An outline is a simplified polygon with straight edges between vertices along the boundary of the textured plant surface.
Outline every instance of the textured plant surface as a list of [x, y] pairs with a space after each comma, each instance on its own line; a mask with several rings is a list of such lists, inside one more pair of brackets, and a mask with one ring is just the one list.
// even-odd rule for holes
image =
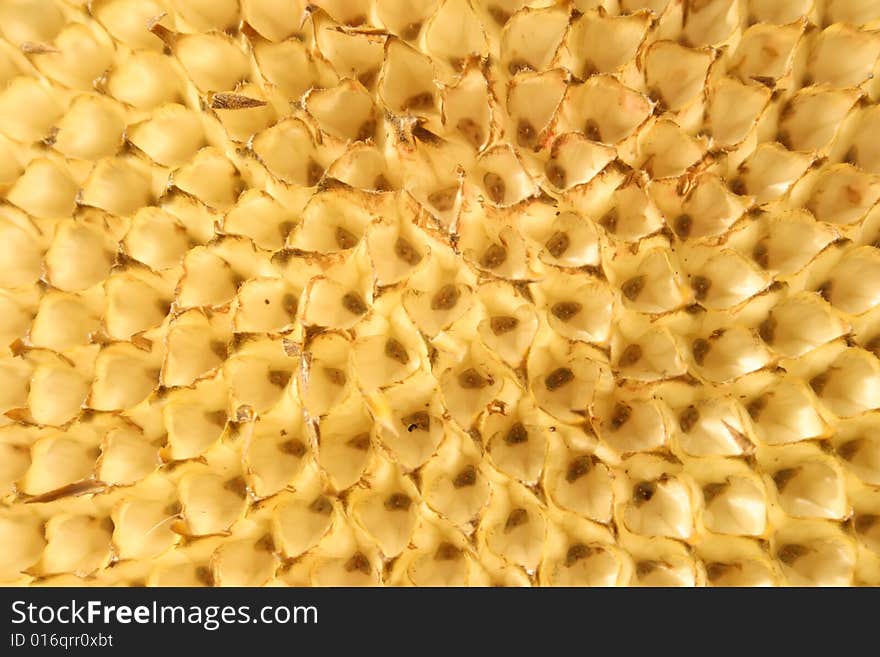
[[489, 0], [172, 0], [2, 0], [0, 18], [0, 582], [12, 584], [177, 585], [880, 585], [880, 225], [880, 0], [580, 0], [572, 2]]

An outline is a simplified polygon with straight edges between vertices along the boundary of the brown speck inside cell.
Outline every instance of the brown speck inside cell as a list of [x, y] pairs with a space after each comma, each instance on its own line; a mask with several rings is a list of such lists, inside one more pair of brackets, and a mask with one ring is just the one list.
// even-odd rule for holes
[[495, 269], [503, 264], [507, 258], [507, 249], [503, 246], [494, 242], [486, 249], [480, 259], [480, 265], [487, 269]]
[[751, 419], [757, 421], [766, 405], [768, 400], [766, 395], [760, 395], [753, 399], [746, 405], [746, 409]]
[[385, 345], [384, 352], [387, 357], [405, 366], [409, 361], [409, 356], [405, 348], [401, 342], [394, 338], [387, 338]]
[[816, 395], [821, 397], [824, 390], [830, 378], [830, 372], [823, 372], [813, 377], [809, 380], [809, 384]]
[[663, 566], [662, 562], [655, 560], [641, 560], [636, 565], [636, 573], [639, 578], [645, 578]]
[[335, 239], [336, 243], [340, 249], [347, 250], [355, 247], [359, 241], [357, 236], [355, 236], [352, 232], [341, 226], [337, 226], [335, 232]]
[[570, 239], [567, 233], [559, 231], [557, 231], [549, 238], [545, 244], [548, 252], [555, 258], [560, 258], [568, 249], [570, 245]]
[[761, 322], [758, 328], [758, 332], [761, 339], [767, 344], [772, 345], [774, 340], [777, 323], [776, 319], [771, 314]]
[[508, 11], [497, 5], [492, 5], [487, 9], [490, 15], [496, 23], [497, 25], [502, 26], [506, 24], [511, 17], [512, 14]]
[[777, 558], [783, 563], [789, 566], [793, 565], [797, 560], [806, 555], [810, 550], [805, 546], [797, 544], [788, 544], [780, 547], [776, 553]]
[[278, 232], [281, 237], [286, 240], [292, 230], [295, 226], [295, 222], [291, 221], [284, 221], [278, 224]]
[[437, 210], [441, 212], [449, 211], [453, 208], [458, 191], [458, 186], [452, 186], [433, 192], [427, 196], [428, 202]]
[[344, 386], [347, 380], [347, 375], [343, 370], [336, 368], [328, 367], [324, 367], [323, 370], [325, 376], [330, 383], [339, 386]]
[[682, 239], [686, 239], [691, 233], [693, 225], [692, 218], [687, 214], [682, 214], [675, 219], [673, 225], [674, 230], [677, 236]]
[[545, 385], [548, 390], [552, 392], [566, 385], [574, 380], [574, 373], [568, 368], [561, 367], [554, 370], [545, 378]]
[[521, 422], [516, 422], [508, 431], [505, 435], [505, 443], [508, 445], [515, 445], [522, 444], [528, 441], [528, 432], [525, 427]]
[[360, 572], [368, 576], [371, 572], [371, 567], [368, 558], [359, 551], [347, 560], [344, 567], [347, 572]]
[[421, 254], [415, 249], [409, 241], [402, 237], [398, 237], [395, 242], [394, 249], [396, 256], [409, 265], [414, 266], [418, 264], [422, 258]]
[[646, 283], [646, 277], [643, 275], [639, 275], [626, 280], [621, 287], [622, 294], [630, 301], [635, 301], [641, 293]]
[[531, 123], [525, 119], [520, 119], [517, 128], [517, 141], [518, 145], [528, 148], [532, 148], [535, 144], [537, 137], [536, 131]]
[[729, 484], [726, 482], [717, 482], [704, 485], [702, 489], [704, 499], [706, 504], [710, 504], [714, 499], [725, 492], [729, 488]]
[[565, 168], [558, 162], [552, 160], [547, 163], [545, 170], [545, 174], [549, 182], [556, 187], [560, 189], [565, 189], [567, 182], [567, 173]]
[[255, 542], [254, 546], [257, 551], [269, 552], [270, 553], [275, 552], [275, 546], [273, 537], [271, 533], [267, 533]]
[[692, 342], [692, 351], [694, 360], [698, 365], [702, 365], [711, 348], [711, 344], [706, 339], [698, 338]]
[[453, 561], [459, 559], [461, 556], [461, 550], [451, 543], [447, 542], [442, 542], [438, 547], [434, 555], [434, 559], [438, 561]]
[[593, 550], [584, 544], [580, 543], [573, 545], [567, 550], [565, 560], [565, 566], [570, 567], [574, 565], [578, 562], [589, 557], [592, 554]]
[[642, 504], [651, 500], [656, 492], [656, 484], [652, 482], [644, 481], [635, 485], [633, 491], [633, 501], [637, 507]]
[[373, 190], [380, 192], [388, 192], [393, 190], [392, 184], [389, 181], [384, 174], [380, 173], [375, 178], [373, 182]]
[[432, 310], [450, 310], [455, 307], [460, 297], [460, 293], [457, 287], [453, 284], [446, 284], [437, 291], [432, 298], [431, 303]]
[[165, 299], [159, 299], [156, 303], [157, 308], [162, 315], [166, 315], [170, 312], [172, 305], [172, 301]]
[[752, 251], [752, 257], [754, 260], [761, 268], [766, 269], [769, 267], [769, 250], [765, 242], [759, 242], [754, 247]]
[[731, 569], [731, 565], [719, 562], [711, 562], [706, 565], [707, 578], [713, 582], [720, 579]]
[[562, 301], [554, 304], [551, 308], [551, 313], [562, 322], [568, 322], [582, 311], [582, 304], [572, 301]]
[[469, 117], [466, 117], [459, 120], [456, 126], [458, 130], [474, 148], [479, 149], [482, 145], [485, 139], [483, 130], [477, 122]]
[[294, 294], [290, 293], [286, 293], [282, 299], [282, 306], [285, 312], [289, 315], [295, 315], [297, 308], [298, 302], [297, 298]]
[[456, 488], [470, 487], [476, 484], [477, 474], [476, 468], [472, 465], [467, 465], [457, 474], [453, 481], [453, 486]]
[[788, 131], [784, 130], [779, 130], [776, 137], [776, 141], [787, 149], [792, 150], [792, 143], [790, 135]]
[[506, 520], [504, 528], [505, 532], [509, 532], [518, 527], [527, 523], [529, 519], [527, 510], [523, 508], [516, 508], [510, 512]]
[[619, 214], [616, 208], [612, 208], [602, 216], [599, 221], [599, 224], [609, 232], [613, 234], [616, 232], [619, 220]]
[[772, 477], [775, 484], [780, 493], [783, 492], [790, 481], [796, 477], [800, 471], [800, 468], [784, 468], [775, 472]]
[[641, 360], [643, 355], [643, 351], [640, 345], [635, 343], [627, 346], [621, 354], [617, 365], [622, 368], [633, 366]]
[[630, 420], [632, 413], [632, 407], [626, 404], [618, 402], [613, 408], [610, 420], [610, 427], [612, 431], [617, 431]]
[[585, 122], [584, 131], [585, 136], [592, 141], [601, 142], [602, 138], [601, 130], [600, 126], [596, 120], [591, 118]]
[[401, 37], [406, 40], [411, 40], [416, 38], [419, 34], [421, 30], [422, 26], [422, 22], [418, 21], [407, 24], [401, 31]]
[[286, 370], [270, 370], [267, 376], [270, 383], [279, 387], [285, 387], [290, 380], [292, 373]]
[[362, 72], [357, 75], [358, 80], [365, 88], [369, 89], [373, 87], [373, 85], [377, 78], [379, 71], [376, 67]]
[[306, 181], [308, 187], [316, 186], [324, 174], [324, 170], [322, 166], [315, 161], [310, 159], [307, 166], [306, 175]]
[[481, 389], [491, 384], [491, 380], [483, 376], [474, 368], [468, 368], [460, 373], [458, 376], [458, 382], [461, 387], [465, 389]]
[[865, 513], [855, 516], [854, 527], [857, 533], [862, 534], [866, 534], [873, 529], [876, 525], [880, 524], [880, 515], [868, 513]]
[[247, 484], [244, 478], [240, 476], [229, 480], [224, 485], [224, 489], [234, 493], [240, 497], [247, 497]]
[[699, 421], [700, 417], [699, 411], [694, 405], [690, 405], [682, 411], [679, 417], [679, 426], [682, 432], [689, 433]]
[[694, 276], [691, 282], [691, 286], [694, 291], [696, 300], [704, 301], [712, 285], [712, 281], [704, 276]]
[[581, 78], [587, 79], [599, 73], [599, 69], [593, 61], [586, 58], [583, 63], [582, 72]]
[[200, 582], [203, 586], [213, 587], [215, 583], [214, 577], [210, 568], [206, 566], [198, 566], [194, 572], [196, 580]]
[[309, 510], [320, 515], [330, 515], [333, 508], [332, 504], [327, 496], [321, 495], [316, 498], [313, 501], [309, 506]]
[[487, 172], [483, 178], [483, 183], [490, 199], [495, 203], [503, 203], [506, 195], [506, 186], [504, 180], [499, 174], [492, 172]]
[[216, 411], [205, 411], [205, 417], [207, 421], [217, 426], [222, 427], [226, 425], [227, 419], [227, 415], [226, 411], [222, 410]]
[[348, 292], [342, 297], [341, 301], [342, 305], [346, 310], [355, 315], [362, 315], [367, 312], [368, 308], [362, 297], [357, 292]]
[[411, 508], [412, 501], [410, 497], [403, 493], [398, 492], [392, 494], [385, 500], [384, 505], [387, 511], [407, 511]]
[[427, 110], [434, 106], [434, 97], [432, 93], [428, 91], [424, 91], [413, 95], [406, 99], [402, 105], [402, 109], [407, 110]]
[[490, 328], [495, 335], [502, 335], [516, 329], [519, 323], [517, 318], [510, 316], [495, 316], [490, 319]]
[[301, 440], [295, 439], [291, 439], [279, 444], [279, 450], [283, 453], [292, 455], [298, 458], [303, 456], [306, 452], [306, 446]]
[[408, 432], [412, 432], [417, 430], [422, 431], [429, 431], [431, 422], [430, 415], [425, 411], [417, 411], [401, 418], [402, 423], [407, 427]]
[[592, 458], [588, 455], [580, 455], [570, 461], [566, 470], [565, 480], [569, 483], [573, 483], [588, 473], [592, 467]]
[[370, 445], [370, 434], [367, 432], [363, 432], [348, 440], [346, 444], [353, 449], [360, 451], [366, 451]]
[[843, 443], [837, 447], [836, 451], [839, 456], [845, 460], [850, 461], [856, 456], [865, 443], [864, 438], [857, 438]]

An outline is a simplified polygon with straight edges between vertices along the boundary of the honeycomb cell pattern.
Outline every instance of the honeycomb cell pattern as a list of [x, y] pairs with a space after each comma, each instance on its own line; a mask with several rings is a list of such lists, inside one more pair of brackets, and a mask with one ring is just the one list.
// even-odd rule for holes
[[3, 0], [0, 11], [0, 583], [15, 585], [272, 585], [643, 586], [880, 586], [880, 0], [313, 0]]

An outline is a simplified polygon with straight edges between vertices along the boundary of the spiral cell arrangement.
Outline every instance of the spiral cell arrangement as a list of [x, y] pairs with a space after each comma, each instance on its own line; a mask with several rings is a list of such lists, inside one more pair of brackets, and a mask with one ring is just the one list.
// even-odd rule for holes
[[6, 0], [0, 4], [0, 550], [0, 583], [19, 585], [880, 585], [880, 0], [218, 0]]

